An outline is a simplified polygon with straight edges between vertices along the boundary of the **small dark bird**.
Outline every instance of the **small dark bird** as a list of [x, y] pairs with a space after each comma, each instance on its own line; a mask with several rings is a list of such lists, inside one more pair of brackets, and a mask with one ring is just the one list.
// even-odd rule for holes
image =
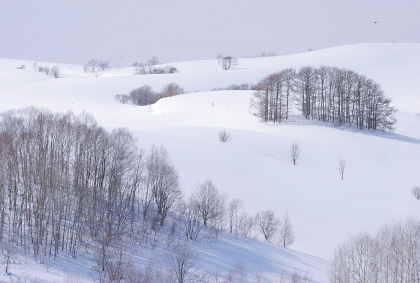
[[376, 24], [379, 22], [376, 21], [372, 23]]

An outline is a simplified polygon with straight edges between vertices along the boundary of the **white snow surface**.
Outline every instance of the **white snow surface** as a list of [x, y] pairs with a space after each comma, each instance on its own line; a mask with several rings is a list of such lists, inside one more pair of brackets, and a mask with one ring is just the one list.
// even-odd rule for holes
[[[411, 194], [411, 187], [420, 184], [420, 116], [415, 114], [420, 112], [420, 44], [363, 44], [343, 46], [287, 56], [239, 59], [239, 65], [233, 70], [222, 71], [215, 60], [170, 63], [180, 71], [175, 74], [134, 76], [132, 68], [114, 69], [100, 74], [85, 74], [80, 66], [38, 62], [38, 66], [60, 66], [62, 76], [57, 79], [32, 70], [33, 62], [0, 58], [0, 111], [32, 106], [63, 112], [71, 110], [78, 114], [84, 111], [93, 114], [99, 124], [107, 128], [125, 127], [131, 130], [137, 138], [139, 147], [149, 149], [152, 144], [164, 145], [179, 173], [184, 194], [188, 196], [199, 182], [209, 179], [230, 198], [240, 198], [250, 214], [271, 208], [279, 217], [287, 212], [293, 224], [296, 239], [290, 250], [244, 238], [236, 239], [224, 232], [217, 242], [196, 244], [200, 251], [199, 264], [203, 270], [219, 269], [221, 273], [227, 273], [236, 261], [243, 261], [250, 275], [260, 272], [271, 278], [284, 271], [290, 272], [294, 268], [310, 272], [316, 282], [327, 282], [327, 260], [331, 260], [335, 247], [349, 236], [365, 231], [374, 233], [381, 225], [419, 214], [419, 203]], [[311, 121], [294, 116], [288, 122], [279, 125], [262, 123], [250, 111], [250, 99], [254, 91], [209, 91], [215, 88], [244, 83], [254, 84], [270, 73], [286, 68], [297, 68], [308, 65], [315, 66], [325, 65], [351, 69], [378, 82], [398, 110], [395, 133], [368, 132]], [[74, 276], [82, 269], [81, 279], [88, 280], [92, 275], [88, 265], [64, 257], [51, 264], [51, 270], [42, 271], [30, 257], [21, 257], [21, 263], [12, 266], [13, 277], [28, 273], [28, 278], [47, 279], [52, 282]], [[158, 91], [169, 82], [177, 82], [189, 93], [160, 100], [154, 105], [142, 107], [118, 103], [113, 97], [146, 84]], [[297, 142], [303, 150], [297, 165], [293, 167], [287, 151], [293, 142]], [[230, 143], [219, 143], [217, 133], [225, 129], [233, 136]], [[339, 158], [343, 158], [348, 162], [343, 181], [337, 168]], [[25, 70], [15, 69], [23, 64], [27, 65]]]

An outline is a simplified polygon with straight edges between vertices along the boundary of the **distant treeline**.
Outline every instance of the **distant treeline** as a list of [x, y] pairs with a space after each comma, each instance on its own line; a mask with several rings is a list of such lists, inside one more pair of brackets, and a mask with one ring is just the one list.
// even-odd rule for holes
[[268, 76], [259, 82], [251, 105], [256, 111], [256, 115], [265, 122], [270, 121], [279, 123], [289, 118], [289, 111], [292, 105], [296, 105], [306, 119], [316, 119], [320, 121], [330, 121], [339, 126], [346, 124], [362, 129], [367, 129], [391, 131], [395, 122], [394, 114], [396, 110], [390, 104], [391, 100], [385, 96], [379, 84], [350, 70], [333, 67], [325, 67], [315, 68], [307, 66], [299, 69], [286, 69]]

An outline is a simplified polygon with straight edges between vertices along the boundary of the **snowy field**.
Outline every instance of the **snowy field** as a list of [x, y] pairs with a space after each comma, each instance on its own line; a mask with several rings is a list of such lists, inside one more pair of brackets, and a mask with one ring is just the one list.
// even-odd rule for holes
[[[327, 261], [331, 259], [336, 246], [350, 235], [365, 231], [375, 232], [383, 224], [418, 215], [419, 203], [411, 194], [411, 187], [420, 184], [420, 115], [420, 81], [418, 76], [420, 64], [420, 44], [363, 44], [338, 47], [287, 56], [239, 59], [238, 66], [234, 70], [222, 71], [216, 60], [170, 63], [180, 71], [175, 74], [134, 76], [132, 68], [121, 68], [97, 74], [85, 74], [80, 66], [38, 62], [38, 66], [59, 66], [62, 74], [58, 79], [33, 71], [31, 61], [0, 59], [0, 111], [32, 106], [63, 112], [71, 110], [78, 114], [83, 111], [93, 114], [99, 124], [109, 129], [125, 126], [137, 136], [139, 148], [149, 149], [152, 144], [164, 145], [180, 175], [182, 190], [187, 197], [199, 182], [209, 179], [230, 198], [240, 198], [249, 214], [270, 208], [280, 216], [287, 212], [293, 224], [296, 240], [290, 249], [284, 249], [243, 238], [235, 240], [226, 233], [218, 242], [199, 244], [199, 264], [203, 270], [219, 269], [221, 273], [226, 273], [236, 261], [242, 261], [249, 271], [249, 280], [259, 271], [270, 279], [283, 270], [289, 272], [294, 268], [310, 272], [315, 281], [326, 282]], [[214, 89], [242, 83], [254, 84], [269, 74], [287, 68], [297, 68], [308, 65], [316, 67], [325, 65], [351, 69], [378, 82], [398, 110], [395, 133], [367, 132], [310, 121], [294, 116], [285, 124], [278, 125], [261, 123], [251, 112], [249, 103], [254, 91], [210, 91]], [[85, 256], [87, 263], [75, 262], [65, 257], [54, 263], [35, 265], [30, 257], [24, 257], [12, 267], [12, 274], [45, 280], [47, 274], [50, 281], [70, 280], [82, 270], [79, 280], [90, 278], [89, 256]], [[117, 94], [127, 94], [133, 89], [148, 83], [156, 92], [171, 81], [180, 84], [187, 93], [174, 97], [162, 99], [153, 105], [141, 107], [117, 102], [113, 97]], [[291, 165], [288, 150], [293, 141], [300, 145], [302, 153], [296, 166]], [[219, 143], [217, 133], [224, 129], [232, 135], [231, 143]], [[339, 158], [346, 159], [347, 167], [342, 181], [337, 168]], [[15, 69], [24, 63], [27, 69]], [[0, 281], [8, 281], [7, 277], [0, 277]]]

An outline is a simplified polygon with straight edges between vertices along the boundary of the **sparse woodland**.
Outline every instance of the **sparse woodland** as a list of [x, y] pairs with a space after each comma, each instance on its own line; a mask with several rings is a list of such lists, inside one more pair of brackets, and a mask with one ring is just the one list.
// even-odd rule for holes
[[[225, 229], [234, 236], [260, 237], [287, 247], [293, 243], [293, 229], [288, 215], [284, 219], [285, 224], [271, 211], [263, 211], [255, 217], [249, 215], [243, 210], [240, 200], [235, 199], [228, 203], [225, 197], [209, 179], [198, 185], [187, 201], [183, 196], [177, 171], [164, 148], [155, 146], [147, 151], [139, 149], [132, 134], [124, 129], [117, 129], [109, 133], [99, 126], [88, 113], [76, 117], [73, 113], [57, 114], [33, 108], [0, 113], [0, 239], [5, 255], [12, 255], [11, 251], [18, 249], [42, 261], [46, 257], [56, 258], [59, 253], [69, 254], [76, 259], [81, 252], [94, 254], [101, 281], [114, 281], [128, 280], [129, 276], [140, 276], [129, 272], [130, 262], [125, 252], [133, 250], [134, 246], [154, 247], [159, 244], [170, 246], [166, 257], [172, 270], [178, 261], [187, 261], [188, 270], [173, 270], [179, 279], [188, 277], [187, 271], [192, 267], [196, 253], [184, 244], [171, 244], [216, 237]], [[180, 259], [176, 255], [181, 254], [189, 255], [187, 259]]]
[[330, 267], [329, 274], [330, 281], [334, 283], [345, 282], [419, 282], [420, 268], [420, 222], [410, 217], [409, 219], [388, 225], [385, 225], [373, 236], [367, 233], [362, 233], [356, 236], [350, 238], [336, 249], [333, 260]]
[[391, 100], [385, 96], [379, 84], [350, 70], [331, 67], [314, 68], [307, 66], [298, 70], [286, 69], [268, 76], [259, 82], [251, 104], [257, 115], [262, 121], [278, 123], [288, 120], [292, 106], [297, 106], [303, 117], [307, 119], [331, 122], [336, 126], [349, 125], [364, 130], [371, 130], [392, 131], [395, 121], [394, 114], [396, 110], [390, 105]]

